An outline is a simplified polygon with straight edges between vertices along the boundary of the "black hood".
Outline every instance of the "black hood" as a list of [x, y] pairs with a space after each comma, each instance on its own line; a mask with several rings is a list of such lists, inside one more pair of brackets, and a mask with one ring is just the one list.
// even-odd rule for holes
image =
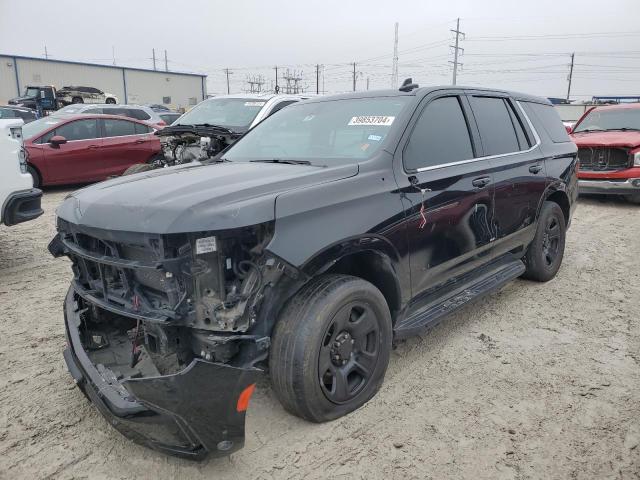
[[329, 182], [356, 175], [359, 167], [353, 164], [327, 168], [312, 166], [262, 163], [230, 162], [206, 165], [194, 163], [178, 167], [161, 169], [135, 175], [121, 177], [94, 185], [74, 192], [57, 209], [57, 216], [72, 223], [100, 229], [161, 234], [229, 229], [275, 220], [275, 199], [279, 193], [321, 183]]
[[8, 100], [8, 104], [12, 105], [23, 104], [23, 105], [28, 104], [35, 104], [35, 99], [34, 97], [26, 96], [20, 96], [22, 97], [18, 97]]

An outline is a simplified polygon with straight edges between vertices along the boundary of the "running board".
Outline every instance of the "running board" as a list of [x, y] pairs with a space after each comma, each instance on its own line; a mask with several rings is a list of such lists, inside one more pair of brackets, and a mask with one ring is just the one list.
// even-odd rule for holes
[[394, 328], [394, 338], [399, 339], [406, 338], [420, 333], [436, 325], [445, 316], [452, 313], [471, 301], [482, 297], [500, 288], [510, 281], [518, 277], [524, 273], [525, 267], [522, 261], [515, 260], [474, 277], [460, 286], [451, 288], [444, 293], [440, 290], [433, 293], [433, 301], [427, 298], [423, 307], [411, 313], [396, 324]]

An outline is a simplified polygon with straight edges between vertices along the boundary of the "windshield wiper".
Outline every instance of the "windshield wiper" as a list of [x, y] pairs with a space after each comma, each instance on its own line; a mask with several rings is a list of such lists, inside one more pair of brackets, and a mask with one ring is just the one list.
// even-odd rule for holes
[[624, 131], [622, 132], [629, 131], [640, 131], [640, 129], [639, 128], [627, 127], [623, 127], [621, 128], [617, 128], [607, 129], [607, 131]]
[[263, 159], [261, 160], [251, 160], [251, 163], [257, 162], [266, 163], [289, 164], [294, 165], [311, 165], [311, 162], [303, 160], [278, 159]]
[[586, 133], [595, 132], [599, 132], [606, 131], [603, 129], [586, 129], [582, 130], [575, 131], [572, 133]]

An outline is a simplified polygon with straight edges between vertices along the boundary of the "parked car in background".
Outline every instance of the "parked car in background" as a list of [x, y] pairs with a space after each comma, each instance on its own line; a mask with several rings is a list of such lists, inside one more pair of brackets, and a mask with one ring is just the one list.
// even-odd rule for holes
[[[476, 88], [437, 87], [420, 89], [409, 81], [399, 90], [371, 91], [317, 98], [291, 106], [262, 121], [216, 159], [111, 181], [70, 194], [58, 209], [57, 234], [48, 247], [53, 256], [68, 256], [73, 263], [73, 278], [64, 303], [67, 343], [64, 358], [75, 382], [119, 431], [136, 441], [167, 453], [192, 458], [227, 455], [243, 446], [246, 411], [259, 374], [268, 369], [274, 394], [287, 411], [312, 422], [325, 422], [345, 415], [369, 401], [382, 385], [393, 342], [425, 331], [448, 315], [520, 276], [543, 283], [555, 277], [562, 263], [566, 236], [577, 196], [576, 149], [549, 101], [524, 94]], [[252, 121], [241, 100], [225, 116], [215, 108], [208, 114], [232, 121], [228, 126], [249, 128]], [[530, 289], [526, 297], [553, 295], [554, 287]]]
[[146, 104], [144, 105], [148, 107], [155, 111], [162, 112], [170, 112], [171, 110], [170, 108], [165, 105], [159, 104]]
[[23, 106], [37, 110], [38, 101], [43, 110], [53, 111], [61, 108], [66, 105], [73, 104], [118, 104], [118, 98], [114, 95], [93, 87], [77, 86], [66, 86], [60, 89], [50, 85], [44, 86], [30, 85], [25, 88], [24, 95], [8, 100], [9, 105]]
[[173, 124], [176, 120], [182, 116], [180, 113], [167, 111], [168, 112], [161, 111], [157, 112], [161, 119], [166, 122], [167, 126]]
[[159, 139], [155, 136], [153, 127], [142, 121], [110, 115], [57, 113], [53, 115], [39, 119], [24, 126], [23, 130], [25, 147], [28, 153], [28, 170], [32, 174], [35, 186], [48, 185], [86, 183], [100, 181], [114, 175], [120, 175], [133, 164], [149, 161], [161, 152]]
[[25, 151], [23, 147], [22, 128], [23, 123], [21, 119], [0, 119], [0, 224], [10, 226], [37, 218], [42, 214], [41, 203], [42, 192], [38, 189], [33, 187], [33, 180], [27, 169]]
[[137, 166], [126, 173], [135, 173], [156, 168], [181, 164], [197, 160], [204, 160], [212, 157], [233, 143], [251, 128], [269, 116], [287, 106], [311, 97], [308, 95], [245, 94], [220, 96], [205, 100], [181, 116], [175, 122], [156, 133], [161, 139], [164, 158], [151, 164]]
[[167, 125], [167, 122], [161, 117], [159, 113], [146, 106], [125, 104], [117, 105], [104, 104], [100, 105], [86, 105], [76, 104], [64, 107], [58, 111], [59, 113], [72, 114], [103, 114], [123, 116], [143, 121], [157, 128], [161, 128]]
[[640, 204], [640, 103], [594, 107], [584, 114], [577, 122], [571, 132], [571, 137], [578, 147], [580, 164], [578, 173], [580, 194], [609, 194], [620, 195], [633, 203]]
[[17, 118], [22, 119], [24, 123], [28, 123], [37, 119], [37, 115], [36, 111], [28, 108], [22, 107], [13, 106], [9, 105], [10, 106], [0, 106], [0, 119], [8, 119]]

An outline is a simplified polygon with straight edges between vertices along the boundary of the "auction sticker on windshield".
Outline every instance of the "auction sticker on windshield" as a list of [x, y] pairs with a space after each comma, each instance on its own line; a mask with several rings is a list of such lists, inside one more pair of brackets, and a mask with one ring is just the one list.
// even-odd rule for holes
[[261, 107], [265, 105], [265, 102], [258, 102], [250, 101], [244, 103], [244, 106], [251, 107]]
[[393, 121], [395, 120], [395, 116], [355, 116], [349, 121], [348, 125], [353, 126], [388, 126], [392, 125]]

